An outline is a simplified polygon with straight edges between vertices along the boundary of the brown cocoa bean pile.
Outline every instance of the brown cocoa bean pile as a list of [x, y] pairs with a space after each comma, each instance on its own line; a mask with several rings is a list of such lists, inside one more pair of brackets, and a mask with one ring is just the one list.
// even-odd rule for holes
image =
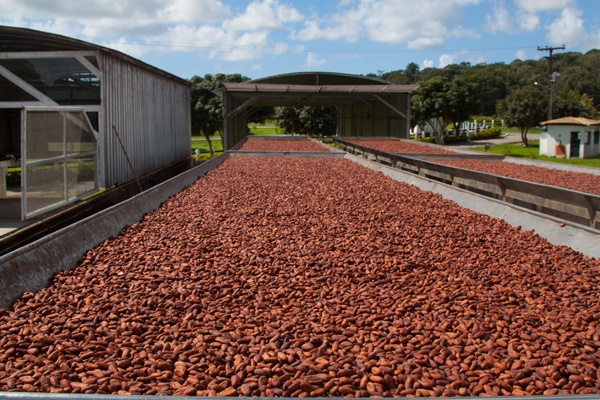
[[327, 149], [315, 143], [308, 139], [276, 139], [248, 138], [246, 142], [241, 146], [240, 151], [274, 151], [297, 152], [327, 152]]
[[552, 169], [530, 165], [525, 165], [508, 162], [491, 161], [469, 160], [452, 160], [450, 161], [435, 161], [439, 163], [455, 167], [479, 171], [488, 173], [522, 180], [584, 192], [593, 194], [600, 195], [600, 175]]
[[48, 288], [23, 295], [10, 310], [0, 311], [0, 390], [60, 392], [234, 396], [448, 396], [573, 394], [598, 393], [600, 386], [600, 263], [566, 247], [552, 245], [534, 233], [458, 206], [440, 196], [391, 179], [344, 159], [232, 157], [133, 225], [85, 254], [77, 269], [57, 274]]
[[365, 140], [345, 139], [345, 141], [366, 147], [390, 153], [417, 153], [438, 154], [436, 153], [445, 154], [457, 154], [451, 151], [416, 143], [396, 140]]

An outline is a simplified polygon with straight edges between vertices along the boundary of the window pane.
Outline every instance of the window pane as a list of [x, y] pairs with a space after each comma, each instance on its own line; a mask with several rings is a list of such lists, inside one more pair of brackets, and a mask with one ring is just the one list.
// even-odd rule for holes
[[32, 86], [56, 102], [61, 105], [100, 105], [100, 80], [74, 58], [56, 58], [54, 59], [12, 59], [0, 60], [0, 64]]
[[64, 139], [63, 127], [64, 121], [64, 117], [62, 113], [49, 111], [47, 112], [37, 112], [33, 113], [29, 112], [27, 115], [27, 125], [26, 152], [27, 162], [35, 160], [45, 159], [64, 155], [63, 143]]
[[86, 112], [86, 114], [91, 124], [93, 129], [97, 132], [99, 131], [99, 125], [98, 121], [99, 113], [97, 112]]
[[69, 159], [68, 162], [68, 169], [67, 167], [69, 196], [70, 199], [96, 189], [95, 184], [95, 161], [93, 157], [87, 157], [89, 158]]
[[31, 213], [40, 209], [65, 201], [64, 194], [64, 163], [59, 161], [50, 165], [45, 165], [27, 168], [26, 182], [27, 212]]
[[29, 101], [38, 101], [37, 99], [17, 86], [6, 78], [0, 75], [0, 102], [10, 102]]
[[84, 121], [84, 113], [69, 113], [66, 120], [67, 154], [79, 153], [93, 151], [96, 149], [96, 142], [95, 138], [90, 130], [86, 121]]
[[97, 68], [99, 69], [96, 56], [85, 56], [85, 58]]

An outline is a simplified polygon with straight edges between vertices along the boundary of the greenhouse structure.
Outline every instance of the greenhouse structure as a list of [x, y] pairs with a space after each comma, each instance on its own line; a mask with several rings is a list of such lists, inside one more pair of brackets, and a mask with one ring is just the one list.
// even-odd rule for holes
[[[0, 199], [7, 209], [20, 198], [20, 218], [25, 219], [43, 213], [94, 193], [101, 188], [108, 188], [131, 181], [134, 177], [153, 171], [189, 157], [191, 145], [190, 82], [168, 73], [115, 50], [67, 37], [29, 29], [0, 26]], [[4, 178], [10, 168], [20, 168], [20, 195], [11, 197]]]

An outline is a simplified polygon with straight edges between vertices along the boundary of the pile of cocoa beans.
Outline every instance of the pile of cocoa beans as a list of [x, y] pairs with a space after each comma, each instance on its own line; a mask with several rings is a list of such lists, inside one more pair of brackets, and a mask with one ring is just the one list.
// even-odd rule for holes
[[77, 268], [57, 274], [48, 288], [23, 295], [10, 310], [0, 310], [0, 390], [84, 393], [291, 397], [540, 395], [599, 393], [600, 385], [600, 263], [569, 248], [552, 245], [534, 233], [460, 207], [438, 195], [396, 181], [344, 159], [232, 157], [134, 224], [85, 254]]
[[439, 163], [451, 166], [484, 172], [507, 177], [548, 185], [560, 187], [577, 191], [600, 195], [600, 175], [552, 169], [530, 165], [525, 165], [508, 162], [469, 160], [454, 160], [450, 161], [435, 161]]
[[248, 138], [246, 142], [241, 146], [240, 151], [275, 151], [298, 152], [327, 152], [326, 148], [308, 139], [274, 139], [252, 138]]
[[383, 139], [379, 140], [365, 140], [347, 139], [345, 141], [366, 147], [390, 153], [407, 153], [446, 154], [456, 154], [455, 152], [431, 146], [404, 141], [394, 140], [387, 140]]

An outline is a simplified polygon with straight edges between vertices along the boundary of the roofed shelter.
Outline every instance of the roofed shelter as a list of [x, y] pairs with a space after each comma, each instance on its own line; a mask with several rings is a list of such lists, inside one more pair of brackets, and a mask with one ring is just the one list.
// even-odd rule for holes
[[[5, 173], [6, 167], [21, 166], [21, 210], [23, 219], [55, 208], [104, 188], [128, 182], [141, 175], [151, 172], [189, 157], [191, 145], [191, 112], [189, 104], [191, 83], [118, 51], [64, 36], [23, 28], [0, 26], [0, 164], [0, 172]], [[8, 203], [3, 173], [0, 180], [0, 195]]]
[[224, 137], [223, 150], [230, 149], [247, 135], [247, 118], [263, 106], [324, 106], [333, 109], [337, 117], [337, 136], [389, 136], [409, 139], [410, 129], [410, 94], [419, 86], [411, 85], [397, 85], [375, 78], [346, 74], [326, 72], [300, 72], [273, 76], [240, 83], [226, 83], [217, 93], [223, 97]]
[[547, 121], [540, 124], [547, 127], [547, 132], [540, 132], [540, 147], [539, 151], [540, 155], [545, 155], [553, 157], [580, 158], [586, 158], [600, 155], [600, 121], [581, 117], [566, 117]]

